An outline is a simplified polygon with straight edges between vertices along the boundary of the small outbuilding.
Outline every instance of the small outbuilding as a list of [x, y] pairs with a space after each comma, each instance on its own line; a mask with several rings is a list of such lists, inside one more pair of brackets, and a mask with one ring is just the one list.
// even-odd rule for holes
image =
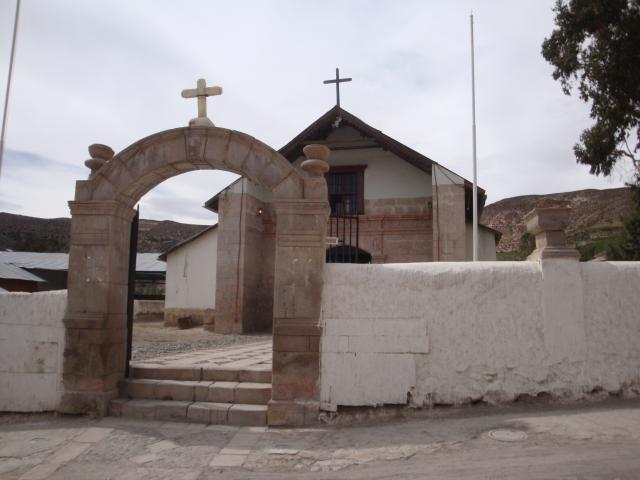
[[35, 292], [39, 290], [39, 284], [46, 282], [43, 279], [21, 268], [11, 264], [4, 264], [0, 263], [0, 289], [6, 292]]
[[218, 231], [216, 224], [204, 229], [195, 235], [177, 244], [159, 256], [160, 260], [166, 261], [166, 275], [164, 321], [166, 326], [175, 326], [179, 318], [189, 318], [192, 325], [212, 324], [215, 306], [216, 290], [217, 250]]

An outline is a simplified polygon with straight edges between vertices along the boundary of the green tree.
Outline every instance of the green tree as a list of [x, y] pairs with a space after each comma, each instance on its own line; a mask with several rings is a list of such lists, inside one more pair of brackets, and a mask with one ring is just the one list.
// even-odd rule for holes
[[607, 251], [607, 257], [613, 259], [640, 260], [640, 0], [557, 0], [554, 10], [556, 27], [542, 45], [542, 56], [554, 66], [553, 78], [560, 81], [564, 93], [570, 95], [573, 89], [577, 88], [580, 98], [591, 105], [590, 115], [596, 123], [582, 132], [580, 140], [573, 148], [578, 162], [589, 166], [592, 174], [610, 175], [615, 163], [622, 158], [628, 158], [635, 169], [633, 191], [633, 210], [624, 221], [624, 230], [621, 236]]
[[618, 239], [607, 248], [606, 254], [608, 259], [613, 260], [640, 260], [640, 178], [636, 178], [636, 185], [631, 186], [633, 198], [633, 206], [632, 210], [624, 220], [624, 228], [622, 233]]
[[582, 100], [591, 104], [591, 117], [596, 121], [591, 127], [583, 131], [574, 149], [578, 162], [590, 166], [591, 173], [609, 175], [616, 162], [623, 157], [630, 159], [638, 175], [640, 172], [640, 0], [557, 0], [554, 10], [556, 27], [549, 38], [545, 39], [542, 46], [542, 56], [554, 66], [553, 78], [560, 81], [563, 91], [569, 95], [576, 86]]

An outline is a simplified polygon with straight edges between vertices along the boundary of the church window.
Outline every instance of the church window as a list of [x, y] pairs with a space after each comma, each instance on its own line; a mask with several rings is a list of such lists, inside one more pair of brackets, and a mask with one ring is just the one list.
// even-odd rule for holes
[[332, 167], [326, 176], [328, 188], [329, 200], [332, 215], [353, 215], [364, 214], [364, 170], [367, 165], [358, 165], [356, 166], [348, 166]]

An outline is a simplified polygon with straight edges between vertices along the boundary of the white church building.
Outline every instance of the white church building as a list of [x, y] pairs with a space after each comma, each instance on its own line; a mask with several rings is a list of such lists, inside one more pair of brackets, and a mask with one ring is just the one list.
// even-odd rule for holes
[[[340, 107], [335, 106], [278, 151], [295, 166], [304, 160], [302, 148], [310, 143], [323, 144], [331, 149], [330, 170], [326, 175], [331, 209], [328, 233], [334, 244], [327, 246], [327, 263], [394, 263], [471, 260], [472, 256], [472, 184], [452, 171], [379, 131]], [[271, 324], [275, 225], [270, 191], [242, 177], [205, 202], [204, 207], [218, 214], [218, 223], [164, 252], [160, 258], [167, 262], [165, 323], [173, 326], [178, 318], [187, 317], [211, 330], [223, 333], [270, 330]], [[479, 233], [479, 260], [495, 260], [500, 233], [480, 224]], [[487, 195], [478, 187], [478, 203], [480, 213]]]

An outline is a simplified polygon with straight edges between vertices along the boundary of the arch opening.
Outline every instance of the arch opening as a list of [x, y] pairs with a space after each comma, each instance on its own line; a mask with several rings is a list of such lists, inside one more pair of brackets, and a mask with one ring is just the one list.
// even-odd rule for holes
[[[141, 140], [103, 162], [91, 160], [92, 172], [88, 180], [77, 181], [75, 199], [69, 203], [72, 215], [69, 262], [68, 301], [64, 322], [67, 331], [63, 370], [64, 390], [60, 410], [66, 413], [106, 414], [111, 400], [118, 395], [118, 382], [124, 377], [126, 350], [126, 315], [131, 227], [135, 206], [143, 195], [167, 179], [194, 170], [226, 170], [241, 175], [273, 192], [275, 224], [275, 247], [272, 320], [274, 338], [272, 396], [268, 411], [269, 424], [300, 424], [300, 408], [307, 412], [312, 404], [319, 406], [319, 353], [316, 347], [320, 333], [319, 321], [327, 222], [329, 214], [326, 183], [321, 173], [297, 171], [280, 153], [246, 134], [219, 128], [194, 126], [160, 132]], [[294, 343], [287, 340], [292, 336], [298, 337]], [[301, 352], [300, 344], [308, 346]]]

